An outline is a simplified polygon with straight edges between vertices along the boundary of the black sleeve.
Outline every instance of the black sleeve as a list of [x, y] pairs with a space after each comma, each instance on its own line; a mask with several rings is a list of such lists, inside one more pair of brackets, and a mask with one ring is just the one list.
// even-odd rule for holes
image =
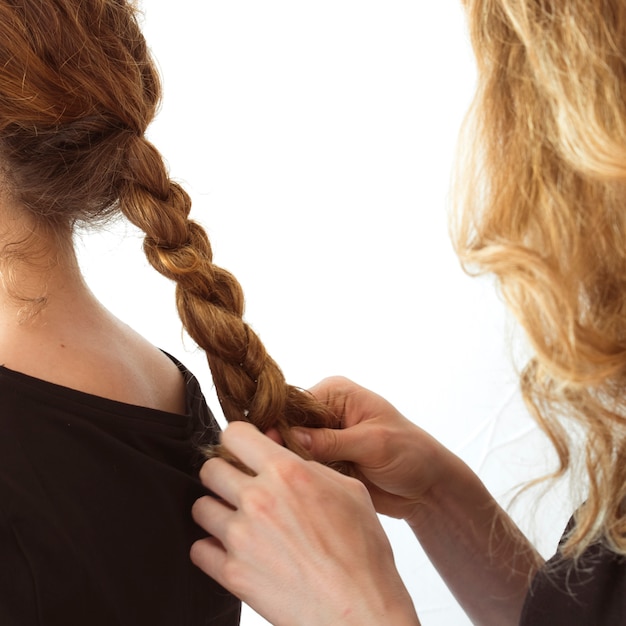
[[559, 551], [537, 574], [532, 583], [524, 605], [519, 626], [592, 626], [626, 624], [626, 559], [622, 556], [614, 553], [601, 544], [594, 544], [588, 548], [579, 560], [575, 562], [564, 558]]

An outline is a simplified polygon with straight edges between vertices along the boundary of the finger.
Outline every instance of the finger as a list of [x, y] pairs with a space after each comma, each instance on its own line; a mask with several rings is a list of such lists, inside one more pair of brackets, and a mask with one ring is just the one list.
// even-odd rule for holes
[[399, 416], [397, 409], [381, 396], [370, 390], [342, 377], [330, 377], [309, 390], [317, 399], [326, 404], [337, 417], [341, 428], [347, 429], [378, 416]]
[[275, 428], [270, 428], [272, 429], [267, 430], [264, 434], [273, 441], [282, 446], [286, 445], [279, 431]]
[[193, 543], [190, 550], [190, 557], [192, 562], [205, 573], [222, 584], [221, 575], [228, 555], [219, 540], [213, 537], [209, 537]]
[[345, 377], [335, 376], [329, 377], [321, 381], [309, 389], [309, 392], [318, 400], [329, 407], [334, 414], [342, 421], [346, 411], [346, 401], [350, 394], [358, 390], [360, 386]]
[[230, 423], [222, 434], [222, 443], [230, 452], [244, 463], [252, 470], [258, 474], [269, 463], [274, 460], [290, 453], [273, 440], [262, 433], [251, 424], [240, 421]]
[[207, 489], [221, 498], [236, 508], [239, 506], [239, 493], [251, 477], [221, 458], [213, 458], [206, 461], [203, 465], [200, 471], [200, 479], [202, 483]]
[[373, 415], [375, 408], [380, 408], [382, 403], [387, 403], [382, 397], [344, 377], [335, 376], [325, 379], [310, 389], [310, 393], [317, 399], [328, 406], [337, 418], [337, 427], [348, 428], [368, 419]]
[[225, 534], [225, 530], [236, 511], [226, 503], [218, 500], [211, 496], [205, 496], [200, 498], [193, 504], [191, 512], [195, 522], [208, 533], [223, 541]]
[[364, 464], [371, 452], [374, 443], [368, 435], [368, 430], [366, 426], [357, 425], [346, 429], [313, 429], [296, 427], [291, 430], [293, 436], [305, 449], [309, 451], [314, 459], [321, 462], [340, 461], [347, 461], [359, 464]]

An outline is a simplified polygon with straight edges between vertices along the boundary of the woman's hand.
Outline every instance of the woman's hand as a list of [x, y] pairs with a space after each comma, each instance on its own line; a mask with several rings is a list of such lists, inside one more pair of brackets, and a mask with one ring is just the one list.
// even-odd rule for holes
[[328, 405], [336, 416], [340, 429], [292, 429], [296, 438], [319, 461], [352, 461], [359, 475], [367, 485], [377, 510], [381, 513], [410, 521], [428, 497], [433, 486], [445, 480], [448, 469], [458, 464], [458, 459], [437, 441], [402, 415], [385, 399], [345, 378], [335, 377], [326, 379], [310, 390], [320, 401]]
[[208, 496], [198, 499], [193, 508], [193, 518], [212, 536], [193, 544], [190, 557], [196, 565], [274, 624], [289, 626], [299, 625], [372, 624], [419, 624], [410, 598], [395, 568], [390, 546], [376, 515], [367, 491], [358, 480], [343, 476], [317, 463], [300, 459], [265, 436], [248, 423], [233, 423], [223, 432], [222, 444], [255, 472], [256, 476], [246, 475], [219, 457], [206, 461], [200, 473], [206, 487], [223, 500]]
[[368, 487], [377, 510], [407, 521], [435, 567], [474, 623], [499, 626], [518, 623], [530, 580], [543, 560], [467, 465], [421, 429], [405, 418], [383, 398], [344, 378], [329, 378], [310, 390], [318, 399], [328, 405], [337, 417], [339, 429], [294, 429], [295, 434], [316, 459], [322, 461], [344, 460], [352, 462]]

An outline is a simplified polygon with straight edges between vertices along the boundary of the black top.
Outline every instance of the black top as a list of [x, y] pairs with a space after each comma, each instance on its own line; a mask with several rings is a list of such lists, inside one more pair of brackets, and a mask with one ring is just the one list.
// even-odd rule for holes
[[130, 405], [76, 391], [0, 367], [0, 625], [5, 626], [199, 626], [232, 626], [239, 623], [240, 603], [189, 561], [189, 545], [203, 534], [190, 517], [193, 501], [205, 492], [197, 478], [199, 458], [192, 444], [195, 432], [208, 427], [207, 439], [214, 440], [219, 429], [205, 402], [195, 377], [175, 360], [187, 383], [187, 416]]
[[[617, 555], [600, 544], [594, 544], [587, 549], [579, 561], [575, 564], [565, 558], [558, 552], [534, 578], [523, 609], [520, 626], [614, 626], [626, 624], [626, 558]], [[571, 519], [564, 536], [570, 531], [573, 522]]]

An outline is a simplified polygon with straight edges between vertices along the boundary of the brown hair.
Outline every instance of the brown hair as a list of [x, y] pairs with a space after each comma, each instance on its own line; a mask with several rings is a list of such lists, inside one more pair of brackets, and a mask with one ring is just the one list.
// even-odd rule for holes
[[592, 541], [603, 540], [615, 551], [626, 554], [626, 329], [626, 7], [622, 0], [469, 0], [466, 8], [479, 71], [478, 90], [465, 126], [458, 165], [458, 210], [453, 224], [457, 249], [466, 268], [496, 274], [503, 296], [528, 335], [535, 354], [521, 374], [522, 391], [530, 409], [555, 446], [560, 462], [557, 477], [581, 464], [588, 487], [585, 504], [576, 513], [577, 524], [564, 545], [565, 554], [578, 556]]
[[143, 134], [156, 113], [161, 91], [159, 78], [139, 27], [134, 6], [123, 0], [0, 0], [0, 156], [14, 197], [47, 228], [66, 229], [80, 223], [90, 224], [120, 211], [145, 233], [144, 251], [153, 267], [175, 282], [178, 312], [189, 335], [206, 351], [218, 395], [227, 420], [248, 420], [263, 430], [276, 426], [289, 446], [298, 450], [288, 432], [291, 425], [326, 426], [333, 424], [327, 408], [299, 389], [286, 384], [278, 365], [269, 357], [258, 337], [243, 320], [244, 300], [241, 288], [232, 275], [213, 264], [211, 246], [202, 227], [188, 218], [191, 202], [185, 191], [168, 177], [161, 155]]

